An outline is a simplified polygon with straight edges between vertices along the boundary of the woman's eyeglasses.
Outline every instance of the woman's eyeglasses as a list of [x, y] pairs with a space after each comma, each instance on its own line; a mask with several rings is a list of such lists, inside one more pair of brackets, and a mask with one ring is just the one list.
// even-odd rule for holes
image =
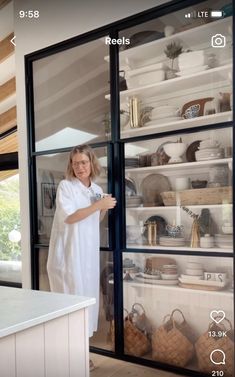
[[80, 166], [84, 167], [88, 165], [90, 162], [90, 160], [81, 160], [83, 161], [75, 162], [77, 161], [73, 162], [72, 161], [72, 165], [74, 168], [78, 168]]

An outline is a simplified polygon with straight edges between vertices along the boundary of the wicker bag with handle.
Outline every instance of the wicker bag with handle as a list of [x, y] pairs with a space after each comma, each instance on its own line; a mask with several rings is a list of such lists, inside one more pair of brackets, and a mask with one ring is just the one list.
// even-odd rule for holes
[[[202, 372], [211, 374], [211, 371], [223, 371], [225, 377], [233, 377], [234, 375], [233, 371], [234, 359], [234, 333], [231, 322], [226, 318], [225, 318], [218, 323], [214, 322], [210, 323], [207, 331], [199, 337], [195, 344], [195, 348], [197, 357], [198, 365], [198, 369]], [[225, 355], [225, 364], [212, 364], [210, 357], [213, 351], [213, 360], [218, 363], [222, 361], [223, 354], [214, 350], [221, 350]], [[217, 322], [220, 317], [216, 317]], [[226, 335], [222, 334], [225, 330]], [[209, 336], [214, 335], [216, 336]]]
[[[130, 313], [125, 310], [127, 314], [124, 319], [124, 351], [125, 353], [139, 357], [145, 354], [151, 350], [151, 344], [147, 333], [148, 321], [145, 312], [143, 308], [140, 304], [134, 304]], [[139, 305], [142, 309], [142, 313], [137, 309], [137, 305]]]
[[[171, 314], [166, 316], [163, 321], [163, 325], [162, 325], [153, 332], [152, 341], [152, 358], [157, 361], [177, 366], [182, 367], [186, 366], [190, 361], [194, 355], [194, 334], [191, 328], [186, 321], [184, 315], [179, 309], [174, 309]], [[176, 320], [175, 318], [177, 311], [181, 316], [183, 321]]]
[[[130, 313], [124, 308], [125, 315], [124, 320], [124, 353], [139, 357], [142, 356], [151, 350], [151, 342], [149, 338], [150, 334], [151, 328], [147, 319], [144, 309], [141, 304], [134, 304]], [[114, 350], [114, 336], [115, 330], [114, 325], [114, 321], [112, 321], [111, 328], [111, 333], [112, 347]], [[142, 310], [142, 313], [140, 313], [139, 306]]]

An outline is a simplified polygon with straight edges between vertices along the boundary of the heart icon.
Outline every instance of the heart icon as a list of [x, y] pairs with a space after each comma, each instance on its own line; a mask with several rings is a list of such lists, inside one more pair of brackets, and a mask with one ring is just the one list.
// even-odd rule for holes
[[221, 310], [213, 310], [212, 312], [211, 310], [210, 317], [215, 323], [219, 324], [225, 317], [225, 312]]

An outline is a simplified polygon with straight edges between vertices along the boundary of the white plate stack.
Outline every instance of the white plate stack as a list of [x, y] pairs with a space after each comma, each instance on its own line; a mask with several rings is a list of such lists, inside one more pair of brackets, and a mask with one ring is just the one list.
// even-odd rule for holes
[[126, 207], [130, 208], [131, 207], [139, 207], [142, 203], [142, 196], [137, 195], [133, 195], [131, 196], [126, 196]]
[[125, 76], [128, 88], [129, 89], [130, 89], [147, 85], [159, 82], [165, 80], [165, 75], [166, 65], [163, 63], [156, 63], [158, 64], [153, 64], [139, 68], [131, 70], [125, 72]]
[[173, 247], [180, 247], [185, 245], [185, 238], [181, 237], [173, 237], [167, 236], [163, 236], [159, 238], [159, 242], [160, 246]]
[[188, 283], [192, 283], [203, 279], [203, 267], [201, 263], [193, 262], [188, 262], [186, 266], [186, 274], [181, 274], [180, 278], [182, 283], [183, 282]]
[[162, 105], [155, 107], [151, 112], [151, 121], [146, 123], [146, 125], [156, 124], [158, 123], [162, 124], [163, 123], [177, 121], [177, 120], [181, 120], [180, 112], [178, 108], [176, 106], [168, 105]]
[[224, 149], [220, 147], [219, 143], [215, 140], [208, 139], [200, 142], [199, 150], [195, 152], [196, 161], [205, 161], [210, 160], [219, 159], [224, 157]]

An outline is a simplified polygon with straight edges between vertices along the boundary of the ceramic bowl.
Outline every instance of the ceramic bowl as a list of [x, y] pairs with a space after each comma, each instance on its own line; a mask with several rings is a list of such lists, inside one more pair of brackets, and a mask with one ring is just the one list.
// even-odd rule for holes
[[137, 240], [141, 237], [141, 227], [138, 225], [127, 225], [126, 227], [126, 231], [127, 241], [129, 242], [133, 242]]
[[182, 162], [182, 158], [181, 157], [185, 151], [186, 149], [186, 144], [184, 143], [168, 143], [170, 144], [165, 144], [163, 147], [165, 152], [169, 157], [170, 155], [170, 159], [168, 163], [175, 163]]
[[187, 268], [186, 270], [186, 274], [188, 275], [195, 276], [199, 276], [203, 275], [203, 270], [201, 269], [191, 269]]
[[182, 233], [183, 229], [183, 226], [176, 226], [168, 224], [166, 227], [167, 234], [171, 237], [180, 237]]
[[205, 248], [210, 248], [214, 247], [214, 237], [206, 234], [205, 236], [200, 238], [200, 247]]
[[233, 234], [233, 226], [222, 226], [222, 230], [224, 234]]
[[187, 264], [187, 268], [190, 269], [195, 269], [193, 270], [197, 269], [201, 270], [202, 268], [202, 264], [197, 262], [188, 262]]
[[183, 114], [182, 115], [183, 118], [187, 119], [191, 119], [199, 116], [200, 109], [200, 105], [199, 104], [195, 104], [187, 108]]
[[191, 181], [192, 188], [195, 189], [205, 188], [207, 185], [207, 181], [205, 180], [194, 180], [196, 181]]

